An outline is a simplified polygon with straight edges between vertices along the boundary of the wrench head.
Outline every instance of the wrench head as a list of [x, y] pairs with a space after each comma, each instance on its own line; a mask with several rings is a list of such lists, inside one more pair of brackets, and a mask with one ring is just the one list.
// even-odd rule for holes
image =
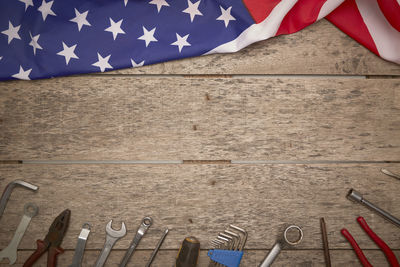
[[38, 214], [38, 211], [39, 209], [37, 205], [33, 203], [27, 203], [24, 207], [24, 214], [31, 218], [32, 218]]
[[9, 261], [9, 265], [13, 265], [16, 262], [17, 258], [17, 251], [8, 246], [0, 252], [0, 261], [2, 261], [4, 259], [8, 259]]
[[126, 235], [126, 227], [124, 222], [122, 222], [122, 225], [120, 230], [114, 230], [112, 227], [112, 220], [110, 220], [106, 226], [106, 231], [107, 235], [111, 236], [115, 238], [120, 238]]

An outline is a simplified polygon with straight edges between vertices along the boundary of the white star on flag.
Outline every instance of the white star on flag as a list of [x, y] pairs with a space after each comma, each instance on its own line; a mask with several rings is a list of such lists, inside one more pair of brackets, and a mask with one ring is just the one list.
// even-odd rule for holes
[[29, 69], [25, 71], [24, 70], [21, 65], [19, 71], [19, 72], [13, 75], [12, 76], [12, 77], [23, 80], [30, 80], [29, 76], [31, 71], [33, 70], [31, 69]]
[[91, 26], [91, 25], [87, 20], [87, 16], [89, 11], [84, 11], [86, 12], [80, 13], [75, 7], [75, 17], [69, 20], [72, 22], [73, 22], [77, 23], [78, 29], [78, 31], [82, 31], [81, 30], [83, 26], [84, 25]]
[[125, 32], [121, 29], [121, 25], [123, 21], [123, 19], [117, 22], [115, 22], [110, 18], [109, 17], [110, 21], [110, 27], [109, 27], [104, 30], [110, 32], [113, 34], [113, 39], [115, 40], [118, 34], [125, 34]]
[[73, 45], [70, 47], [69, 47], [63, 42], [62, 41], [63, 48], [64, 49], [56, 54], [65, 57], [66, 65], [68, 65], [71, 58], [79, 59], [79, 57], [74, 53], [75, 47], [76, 49], [77, 44]]
[[167, 0], [152, 0], [148, 3], [151, 4], [153, 4], [157, 6], [157, 9], [158, 13], [159, 13], [163, 5], [164, 6], [169, 6], [169, 4], [165, 1]]
[[0, 56], [0, 62], [2, 60], [3, 56]]
[[145, 61], [143, 60], [142, 62], [138, 63], [136, 63], [132, 58], [131, 61], [132, 67], [139, 67], [143, 66]]
[[186, 35], [182, 37], [177, 33], [176, 32], [177, 41], [176, 41], [170, 45], [174, 45], [178, 46], [179, 52], [181, 52], [182, 48], [185, 46], [191, 46], [191, 44], [187, 42], [187, 40], [189, 36], [189, 34]]
[[21, 25], [14, 27], [10, 20], [9, 23], [9, 28], [6, 30], [2, 31], [2, 33], [8, 36], [8, 44], [10, 44], [10, 43], [13, 39], [17, 39], [21, 40], [21, 38], [18, 33], [19, 29], [20, 29]]
[[124, 2], [125, 8], [127, 6], [128, 2], [128, 0], [124, 0]]
[[200, 3], [200, 0], [194, 3], [193, 3], [189, 0], [188, 1], [188, 8], [184, 9], [186, 10], [181, 11], [190, 15], [191, 22], [193, 22], [194, 19], [196, 15], [198, 15], [203, 16], [203, 15], [199, 10], [198, 8]]
[[156, 42], [158, 41], [154, 36], [156, 28], [156, 27], [149, 31], [143, 26], [143, 35], [138, 38], [140, 40], [144, 40], [147, 48], [150, 43], [151, 42]]
[[48, 15], [56, 16], [56, 14], [52, 11], [51, 7], [52, 7], [54, 1], [51, 1], [47, 2], [44, 0], [42, 0], [42, 4], [38, 9], [42, 14], [43, 21], [45, 21]]
[[232, 6], [226, 9], [224, 9], [221, 5], [220, 7], [221, 11], [221, 15], [216, 19], [219, 20], [224, 21], [225, 25], [225, 27], [228, 27], [230, 21], [232, 20], [236, 20], [231, 14], [231, 12]]
[[36, 35], [37, 36], [32, 36], [32, 35], [30, 32], [31, 42], [28, 44], [33, 47], [34, 56], [36, 53], [36, 49], [38, 49], [42, 50], [42, 48], [38, 42], [38, 40], [40, 36], [40, 34]]
[[33, 1], [31, 0], [19, 0], [19, 1], [24, 3], [25, 5], [25, 12], [29, 6], [34, 6]]
[[108, 62], [111, 56], [111, 54], [107, 56], [104, 58], [98, 53], [97, 52], [98, 57], [98, 61], [92, 64], [94, 66], [96, 66], [100, 68], [101, 72], [104, 72], [107, 68], [111, 69], [113, 68]]

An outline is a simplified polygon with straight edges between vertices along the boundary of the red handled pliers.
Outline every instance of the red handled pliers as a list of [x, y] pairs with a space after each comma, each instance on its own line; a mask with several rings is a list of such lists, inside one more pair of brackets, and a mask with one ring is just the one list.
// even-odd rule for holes
[[65, 209], [60, 215], [56, 217], [49, 229], [48, 233], [44, 240], [37, 240], [37, 248], [31, 256], [27, 260], [22, 267], [31, 267], [48, 249], [47, 267], [55, 267], [57, 263], [57, 255], [63, 253], [64, 251], [60, 246], [68, 226], [71, 212], [69, 209]]
[[[387, 244], [375, 233], [372, 230], [368, 225], [364, 218], [360, 216], [357, 219], [357, 221], [363, 229], [369, 236], [380, 248], [384, 253], [387, 259], [392, 267], [400, 267], [399, 263], [396, 258], [393, 252]], [[365, 267], [373, 267], [365, 256], [361, 249], [355, 240], [352, 236], [347, 229], [343, 228], [341, 231], [342, 235], [349, 241], [361, 263]]]

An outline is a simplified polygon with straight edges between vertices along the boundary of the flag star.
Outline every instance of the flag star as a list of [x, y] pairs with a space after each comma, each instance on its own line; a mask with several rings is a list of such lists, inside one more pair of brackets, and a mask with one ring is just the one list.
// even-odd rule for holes
[[228, 27], [230, 21], [232, 20], [236, 20], [231, 14], [231, 12], [232, 6], [226, 9], [224, 9], [221, 5], [220, 7], [221, 11], [221, 15], [216, 19], [219, 20], [223, 20], [225, 24], [225, 27]]
[[89, 11], [84, 11], [86, 12], [80, 13], [75, 7], [75, 17], [69, 20], [72, 22], [73, 22], [77, 23], [78, 29], [78, 31], [82, 31], [81, 30], [83, 26], [84, 25], [91, 26], [91, 25], [87, 20], [87, 16]]
[[3, 56], [0, 56], [0, 62], [2, 60]]
[[193, 3], [189, 0], [188, 1], [188, 8], [184, 9], [186, 10], [181, 11], [190, 15], [191, 22], [193, 22], [194, 19], [196, 15], [198, 15], [203, 16], [203, 15], [199, 10], [198, 8], [200, 3], [200, 0], [194, 3]]
[[157, 42], [158, 41], [154, 36], [154, 32], [155, 34], [156, 27], [149, 31], [143, 26], [143, 35], [138, 38], [140, 40], [144, 40], [146, 44], [146, 48], [153, 40], [153, 42]]
[[104, 58], [98, 53], [97, 52], [98, 57], [98, 61], [92, 64], [94, 66], [96, 66], [100, 68], [101, 72], [103, 72], [108, 68], [112, 69], [113, 68], [108, 62], [111, 56], [111, 54], [107, 56]]
[[124, 0], [124, 2], [125, 8], [127, 6], [128, 2], [128, 0]]
[[8, 36], [8, 44], [10, 44], [10, 43], [13, 39], [17, 39], [21, 40], [21, 38], [18, 33], [19, 29], [20, 29], [21, 25], [14, 27], [11, 22], [10, 20], [9, 22], [9, 28], [6, 30], [2, 31], [3, 34]]
[[76, 49], [77, 44], [73, 45], [70, 47], [69, 47], [63, 42], [62, 41], [63, 48], [64, 49], [56, 54], [65, 57], [66, 65], [68, 65], [71, 58], [79, 59], [79, 57], [74, 53], [75, 47]]
[[56, 16], [56, 14], [51, 10], [54, 1], [51, 1], [47, 2], [44, 0], [42, 0], [42, 4], [38, 9], [42, 14], [43, 21], [45, 21], [48, 15]]
[[110, 17], [110, 27], [106, 28], [105, 31], [112, 32], [113, 36], [114, 41], [115, 40], [118, 34], [125, 34], [125, 32], [121, 29], [121, 25], [123, 21], [123, 19], [117, 22], [114, 22]]
[[36, 49], [38, 49], [42, 50], [42, 48], [38, 42], [38, 40], [40, 36], [40, 34], [36, 35], [37, 36], [32, 36], [30, 32], [31, 42], [28, 44], [33, 47], [34, 56], [36, 53]]
[[25, 71], [24, 70], [21, 65], [19, 71], [19, 72], [13, 75], [12, 76], [12, 77], [23, 80], [30, 80], [29, 76], [31, 71], [33, 70], [31, 69], [29, 69]]
[[191, 46], [191, 44], [187, 42], [187, 40], [189, 36], [189, 34], [186, 35], [182, 37], [177, 33], [176, 32], [177, 42], [176, 40], [173, 44], [172, 42], [171, 45], [175, 45], [178, 46], [179, 52], [181, 52], [182, 48], [185, 46]]
[[148, 3], [151, 4], [153, 4], [157, 6], [157, 9], [158, 13], [159, 13], [163, 5], [164, 6], [169, 6], [169, 4], [165, 1], [167, 0], [152, 0]]
[[139, 67], [143, 66], [145, 61], [143, 60], [142, 62], [138, 63], [136, 63], [132, 58], [131, 61], [132, 67]]
[[19, 0], [19, 1], [24, 3], [25, 5], [25, 12], [29, 6], [34, 6], [33, 3], [33, 1], [31, 0]]

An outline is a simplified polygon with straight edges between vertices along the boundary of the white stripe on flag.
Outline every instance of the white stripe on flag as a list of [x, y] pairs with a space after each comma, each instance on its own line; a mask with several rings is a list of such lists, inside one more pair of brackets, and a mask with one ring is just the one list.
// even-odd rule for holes
[[319, 20], [323, 18], [333, 11], [335, 9], [341, 4], [345, 1], [343, 0], [327, 0], [323, 5], [320, 10], [317, 20]]
[[393, 28], [382, 13], [376, 0], [356, 0], [356, 4], [363, 19], [374, 42], [381, 57], [387, 60], [395, 62], [400, 64], [400, 32]]
[[245, 30], [235, 39], [227, 43], [221, 45], [204, 54], [206, 55], [208, 54], [219, 53], [226, 53], [235, 52], [255, 42], [267, 39], [274, 36], [278, 30], [283, 19], [290, 10], [296, 4], [297, 0], [283, 0], [278, 4], [276, 5], [269, 15], [265, 20], [258, 24], [254, 24]]

